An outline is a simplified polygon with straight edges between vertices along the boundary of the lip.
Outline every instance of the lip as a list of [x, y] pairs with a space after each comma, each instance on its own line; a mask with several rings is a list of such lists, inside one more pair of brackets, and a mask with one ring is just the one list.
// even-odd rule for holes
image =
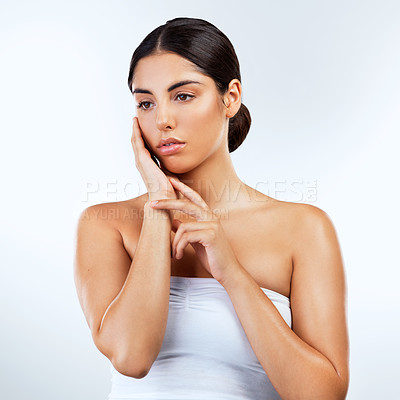
[[166, 144], [173, 143], [185, 143], [176, 138], [171, 136], [171, 137], [166, 138], [162, 138], [159, 143], [157, 147], [161, 147]]
[[158, 148], [160, 155], [169, 155], [174, 154], [181, 150], [186, 144], [187, 143], [178, 143], [176, 144], [175, 144], [167, 146], [161, 146]]

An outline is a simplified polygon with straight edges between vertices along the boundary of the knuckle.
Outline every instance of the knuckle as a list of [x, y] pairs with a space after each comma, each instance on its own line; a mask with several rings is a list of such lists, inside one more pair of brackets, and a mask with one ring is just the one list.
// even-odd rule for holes
[[188, 225], [188, 223], [186, 222], [181, 222], [180, 226], [179, 224], [179, 228], [181, 231], [185, 231]]
[[188, 236], [188, 234], [189, 233], [186, 232], [182, 233], [181, 238], [181, 239], [186, 240], [187, 240]]

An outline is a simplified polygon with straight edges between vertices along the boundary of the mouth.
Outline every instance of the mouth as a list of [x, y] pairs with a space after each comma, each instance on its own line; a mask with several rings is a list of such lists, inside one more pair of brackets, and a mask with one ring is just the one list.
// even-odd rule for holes
[[160, 155], [167, 155], [174, 154], [183, 148], [186, 144], [187, 143], [169, 143], [158, 147]]
[[159, 142], [157, 147], [159, 148], [165, 145], [176, 144], [180, 144], [184, 143], [179, 139], [175, 137], [171, 136], [167, 138], [161, 138], [160, 142]]

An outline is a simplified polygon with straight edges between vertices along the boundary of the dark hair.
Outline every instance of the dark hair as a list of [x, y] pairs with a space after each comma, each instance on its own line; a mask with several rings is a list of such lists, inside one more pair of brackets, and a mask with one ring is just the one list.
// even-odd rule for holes
[[[240, 67], [238, 59], [232, 44], [225, 34], [212, 24], [202, 19], [183, 17], [179, 17], [168, 21], [163, 25], [159, 26], [146, 36], [133, 53], [130, 65], [128, 80], [128, 85], [131, 92], [135, 68], [139, 60], [144, 57], [161, 52], [170, 52], [175, 53], [191, 61], [199, 71], [213, 79], [220, 94], [225, 94], [232, 79], [237, 79], [241, 81]], [[250, 112], [242, 102], [240, 109], [229, 121], [228, 142], [229, 152], [236, 150], [247, 136], [251, 123]]]

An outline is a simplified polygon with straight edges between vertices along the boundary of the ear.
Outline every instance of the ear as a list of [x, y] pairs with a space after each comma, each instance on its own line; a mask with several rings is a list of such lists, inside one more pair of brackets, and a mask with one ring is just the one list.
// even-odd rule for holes
[[228, 89], [223, 99], [226, 109], [226, 114], [227, 118], [231, 118], [238, 112], [241, 105], [241, 95], [242, 89], [240, 81], [237, 79], [233, 79], [229, 84]]

